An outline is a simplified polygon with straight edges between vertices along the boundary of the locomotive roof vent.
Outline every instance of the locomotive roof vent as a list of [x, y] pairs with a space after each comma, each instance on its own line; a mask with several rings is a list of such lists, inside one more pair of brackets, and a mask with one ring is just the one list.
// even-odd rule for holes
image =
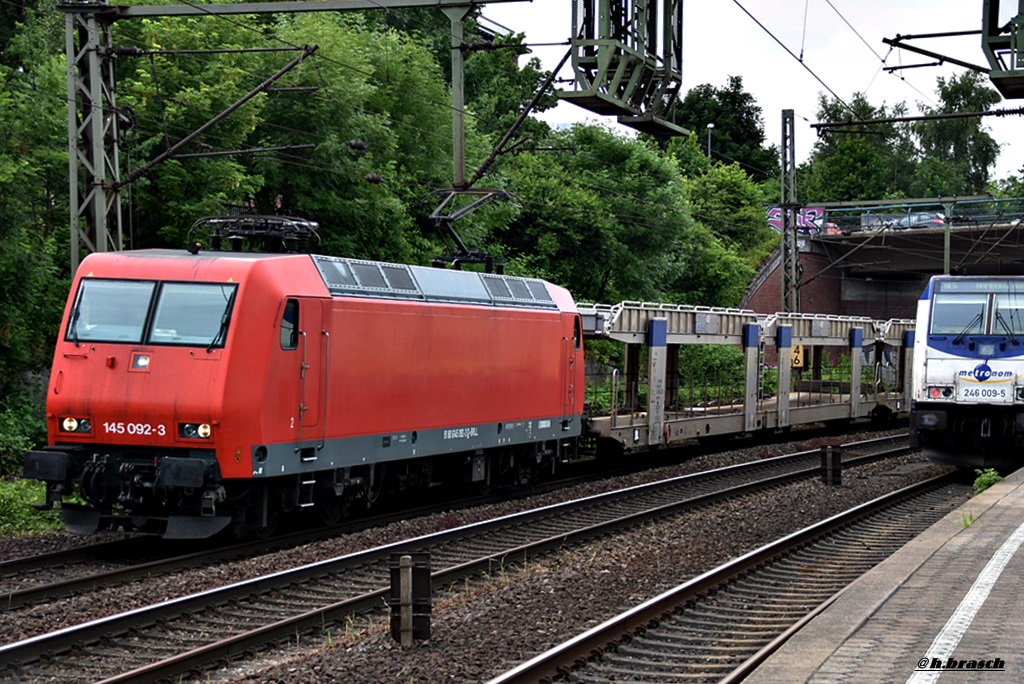
[[484, 304], [541, 308], [558, 308], [542, 280], [457, 270], [431, 268], [318, 255], [313, 255], [313, 259], [329, 291], [336, 296], [355, 296], [473, 304]]
[[199, 231], [208, 232], [212, 251], [222, 251], [225, 239], [230, 245], [230, 251], [241, 251], [247, 239], [260, 251], [274, 253], [303, 253], [307, 252], [310, 236], [315, 237], [319, 243], [318, 223], [301, 218], [267, 215], [240, 215], [238, 216], [206, 217], [200, 219], [193, 224], [189, 232], [189, 251], [193, 253], [199, 250], [192, 240], [193, 233]]

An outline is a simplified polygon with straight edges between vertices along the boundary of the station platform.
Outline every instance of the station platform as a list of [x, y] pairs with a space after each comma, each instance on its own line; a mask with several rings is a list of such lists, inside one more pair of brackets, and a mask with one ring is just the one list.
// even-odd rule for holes
[[838, 594], [833, 601], [745, 679], [743, 684], [812, 683], [818, 684], [904, 682], [914, 684], [933, 682], [1024, 682], [1024, 548], [1024, 468], [965, 503]]

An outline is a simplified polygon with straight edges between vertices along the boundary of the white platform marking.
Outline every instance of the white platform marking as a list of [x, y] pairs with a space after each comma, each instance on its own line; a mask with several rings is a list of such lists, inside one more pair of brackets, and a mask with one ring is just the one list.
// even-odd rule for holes
[[[928, 659], [937, 658], [945, 662], [952, 656], [955, 648], [985, 601], [994, 585], [1010, 560], [1024, 541], [1024, 524], [1021, 524], [992, 557], [975, 581], [971, 588], [935, 639], [925, 655]], [[917, 671], [907, 680], [907, 684], [927, 684], [937, 681], [942, 670]]]

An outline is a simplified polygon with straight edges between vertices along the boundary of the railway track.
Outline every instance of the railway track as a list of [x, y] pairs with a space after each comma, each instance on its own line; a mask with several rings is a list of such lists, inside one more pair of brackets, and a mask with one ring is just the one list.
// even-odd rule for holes
[[[473, 497], [442, 505], [437, 504], [361, 518], [332, 529], [322, 528], [284, 534], [268, 540], [231, 544], [203, 541], [190, 544], [174, 543], [148, 538], [128, 538], [0, 562], [0, 613], [63, 597], [119, 586], [143, 577], [154, 577], [178, 571], [296, 547], [305, 544], [448, 509], [455, 505], [459, 507], [479, 506], [505, 499], [508, 494]], [[884, 449], [888, 445], [895, 449], [907, 443], [904, 436], [893, 436], [846, 445], [850, 459], [857, 459], [858, 450]], [[592, 478], [576, 477], [536, 486], [528, 492], [532, 495], [569, 486]], [[818, 452], [802, 452], [794, 455], [812, 456]], [[188, 549], [188, 553], [175, 552], [175, 549]]]
[[439, 512], [485, 505], [538, 494], [592, 480], [598, 476], [577, 476], [540, 484], [528, 490], [464, 497], [423, 506], [356, 518], [334, 527], [316, 527], [283, 533], [268, 539], [227, 544], [217, 539], [186, 542], [164, 540], [152, 537], [129, 537], [42, 554], [0, 561], [0, 613], [59, 598], [118, 586], [143, 577], [154, 577], [182, 570], [275, 552]]
[[[213, 662], [304, 632], [318, 631], [338, 620], [380, 605], [388, 592], [389, 563], [392, 553], [431, 552], [434, 585], [441, 586], [555, 549], [725, 497], [795, 479], [813, 477], [820, 471], [820, 453], [814, 450], [645, 485], [453, 530], [263, 577], [32, 638], [0, 647], [0, 677], [20, 681], [148, 681], [200, 669]], [[898, 438], [887, 438], [845, 446], [843, 464], [851, 465], [908, 449]], [[212, 634], [231, 634], [229, 639], [215, 640]]]
[[607, 684], [613, 682], [671, 681], [737, 683], [838, 595], [844, 587], [886, 558], [962, 502], [964, 485], [950, 486], [953, 477], [944, 475], [885, 496], [792, 534], [701, 575], [582, 634], [491, 680], [488, 684], [517, 684], [567, 681], [583, 684]]

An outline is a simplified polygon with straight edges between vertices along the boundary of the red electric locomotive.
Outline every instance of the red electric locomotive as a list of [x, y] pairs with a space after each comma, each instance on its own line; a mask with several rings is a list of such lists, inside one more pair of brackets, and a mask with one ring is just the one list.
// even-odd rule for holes
[[[269, 532], [283, 512], [311, 507], [328, 524], [336, 522], [354, 502], [372, 503], [381, 492], [454, 481], [484, 484], [527, 481], [540, 469], [574, 457], [583, 422], [583, 354], [580, 316], [568, 291], [541, 280], [293, 253], [194, 251], [147, 250], [91, 254], [78, 268], [63, 319], [47, 394], [48, 447], [25, 454], [24, 475], [47, 483], [47, 507], [59, 502], [67, 528], [80, 533], [119, 528], [177, 538], [203, 538], [229, 528], [237, 533]], [[289, 219], [244, 217], [248, 221], [289, 224]]]

